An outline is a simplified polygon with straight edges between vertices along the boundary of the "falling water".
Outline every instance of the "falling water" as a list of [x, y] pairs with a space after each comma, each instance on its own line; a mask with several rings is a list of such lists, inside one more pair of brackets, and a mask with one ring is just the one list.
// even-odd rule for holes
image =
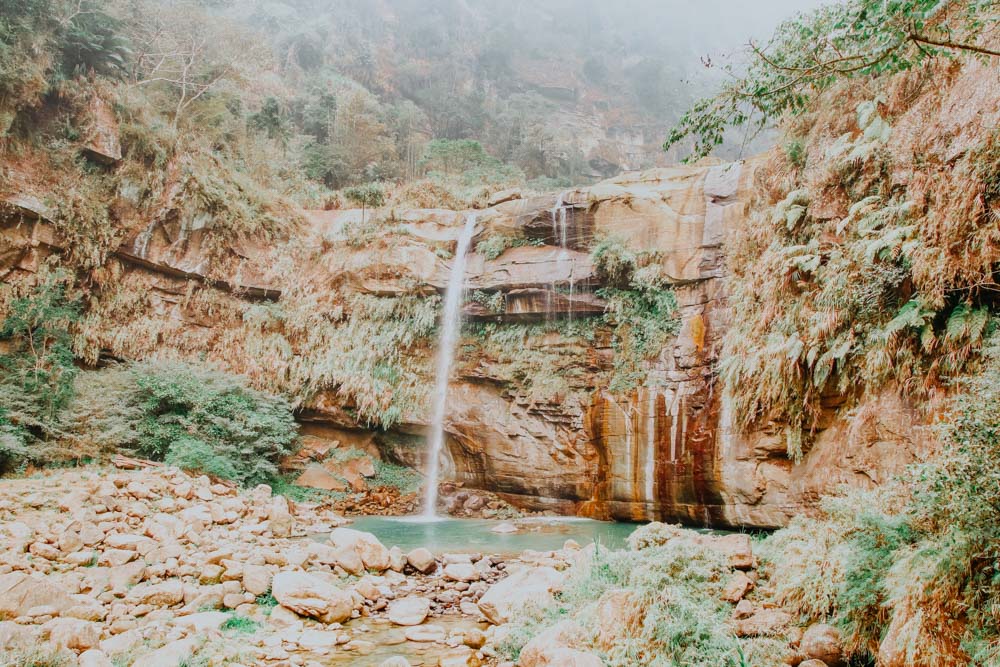
[[[574, 275], [575, 263], [568, 251], [567, 216], [567, 207], [565, 203], [566, 192], [560, 192], [554, 206], [550, 211], [552, 223], [553, 237], [560, 247], [560, 251], [557, 257], [557, 265], [561, 266], [564, 261], [570, 259], [569, 288], [569, 293], [567, 305], [567, 314], [569, 321], [572, 321], [572, 303], [574, 291]], [[552, 292], [556, 290], [556, 285], [553, 281]]]
[[437, 363], [435, 387], [433, 397], [434, 403], [427, 471], [427, 484], [423, 517], [435, 520], [441, 455], [444, 445], [444, 422], [447, 406], [447, 391], [461, 324], [461, 312], [463, 285], [468, 251], [477, 221], [477, 213], [468, 213], [464, 227], [459, 237], [451, 272], [445, 294], [444, 309]]
[[[635, 481], [633, 469], [633, 444], [634, 428], [630, 411], [625, 409], [616, 401], [614, 397], [609, 395], [607, 400], [618, 409], [622, 416], [625, 429], [625, 467], [624, 476], [626, 488], [631, 490], [635, 486]], [[629, 497], [632, 495], [630, 490]]]
[[647, 441], [644, 477], [645, 483], [645, 499], [648, 503], [654, 501], [655, 475], [656, 433], [656, 401], [657, 395], [655, 390], [651, 389], [647, 389], [648, 393], [647, 418]]

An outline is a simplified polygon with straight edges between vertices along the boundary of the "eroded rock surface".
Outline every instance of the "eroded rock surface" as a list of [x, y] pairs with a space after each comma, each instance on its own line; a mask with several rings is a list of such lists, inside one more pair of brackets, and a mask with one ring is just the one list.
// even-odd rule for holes
[[[780, 423], [746, 435], [735, 430], [716, 372], [728, 315], [724, 285], [724, 246], [728, 233], [746, 222], [757, 166], [756, 161], [720, 165], [665, 168], [626, 175], [558, 195], [498, 199], [493, 207], [479, 211], [475, 243], [496, 235], [511, 235], [531, 241], [489, 260], [477, 252], [469, 257], [466, 278], [469, 291], [503, 296], [497, 311], [470, 297], [464, 310], [471, 320], [523, 323], [599, 314], [605, 305], [595, 292], [602, 285], [588, 253], [595, 240], [615, 236], [636, 249], [654, 254], [678, 299], [681, 330], [648, 364], [649, 379], [640, 390], [615, 394], [604, 383], [612, 355], [610, 340], [600, 335], [575, 352], [574, 376], [566, 380], [569, 393], [539, 400], [521, 395], [477, 357], [460, 359], [460, 375], [449, 389], [449, 412], [445, 423], [448, 476], [469, 488], [485, 489], [527, 509], [631, 520], [664, 520], [711, 526], [779, 526], [840, 484], [879, 484], [918, 456], [931, 441], [913, 407], [888, 394], [872, 397], [857, 412], [843, 413], [834, 397], [809, 452], [797, 463], [788, 457]], [[467, 213], [441, 210], [392, 211], [395, 233], [376, 242], [350, 245], [345, 236], [362, 221], [360, 210], [306, 211], [295, 242], [307, 251], [292, 253], [277, 271], [275, 248], [248, 240], [230, 251], [230, 262], [211, 263], [204, 230], [175, 230], [169, 216], [151, 222], [141, 234], [128, 238], [116, 254], [123, 272], [150, 296], [146, 322], [182, 354], [214, 345], [212, 358], [254, 378], [270, 373], [231, 339], [238, 322], [192, 314], [185, 295], [192, 281], [211, 285], [240, 311], [249, 299], [275, 299], [287, 289], [288, 275], [308, 275], [313, 284], [384, 296], [431, 294], [443, 290], [452, 264], [445, 251], [453, 245]], [[391, 461], [423, 466], [426, 414], [406, 414], [391, 431], [370, 433], [336, 391], [322, 390], [312, 396], [302, 415], [314, 426], [337, 430], [338, 438], [366, 443]], [[9, 194], [0, 232], [5, 240], [0, 266], [6, 275], [30, 275], [59, 247], [44, 206], [28, 193]], [[312, 462], [303, 468], [304, 479], [319, 487], [340, 490], [344, 476]], [[346, 484], [353, 492], [366, 484], [366, 471], [356, 470]], [[115, 355], [141, 357], [153, 351], [131, 347]], [[281, 511], [276, 511], [274, 530], [289, 531]]]

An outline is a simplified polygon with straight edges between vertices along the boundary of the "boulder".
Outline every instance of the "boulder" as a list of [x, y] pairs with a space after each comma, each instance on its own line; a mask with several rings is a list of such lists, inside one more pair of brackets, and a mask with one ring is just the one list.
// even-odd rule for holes
[[424, 574], [428, 574], [436, 568], [436, 561], [434, 556], [427, 548], [419, 547], [410, 551], [406, 556], [407, 563], [416, 570]]
[[584, 641], [584, 631], [575, 621], [564, 620], [538, 634], [525, 645], [521, 652], [519, 662], [519, 667], [603, 667], [603, 663], [597, 656], [577, 649]]
[[112, 567], [117, 567], [128, 563], [136, 558], [138, 554], [134, 550], [124, 549], [109, 548], [101, 552], [98, 558], [98, 564], [104, 566]]
[[753, 604], [746, 600], [740, 600], [736, 605], [733, 612], [733, 618], [738, 620], [748, 618], [753, 615], [754, 609]]
[[422, 597], [412, 596], [393, 601], [389, 604], [388, 613], [388, 617], [391, 622], [398, 625], [407, 626], [414, 626], [423, 623], [430, 611], [431, 607], [431, 602], [427, 599]]
[[344, 481], [334, 475], [320, 464], [311, 464], [303, 471], [295, 481], [295, 485], [306, 487], [339, 492], [346, 491], [348, 486]]
[[371, 459], [365, 455], [339, 464], [339, 471], [341, 475], [350, 485], [353, 492], [364, 492], [367, 488], [366, 478], [374, 476], [375, 472], [374, 465]]
[[445, 566], [443, 576], [447, 580], [462, 582], [468, 582], [477, 581], [480, 577], [480, 573], [472, 564], [466, 563], [453, 563]]
[[57, 618], [48, 622], [42, 627], [43, 633], [48, 634], [50, 643], [55, 646], [76, 651], [83, 651], [97, 647], [100, 639], [100, 624], [72, 618]]
[[382, 594], [371, 577], [367, 575], [354, 584], [354, 590], [365, 599], [372, 601], [378, 600]]
[[736, 571], [728, 580], [723, 591], [723, 599], [734, 604], [739, 602], [752, 589], [754, 584], [750, 578], [741, 571]]
[[100, 642], [100, 650], [107, 655], [115, 655], [130, 652], [143, 641], [143, 637], [141, 633], [138, 629], [131, 629], [112, 636]]
[[410, 662], [405, 657], [399, 656], [393, 656], [380, 663], [379, 667], [412, 667]]
[[752, 569], [755, 565], [750, 536], [743, 533], [732, 533], [732, 534], [716, 537], [711, 540], [711, 545], [729, 557], [731, 566], [737, 569], [744, 570]]
[[60, 612], [76, 604], [64, 586], [60, 586], [57, 579], [50, 577], [30, 576], [21, 572], [14, 572], [0, 576], [0, 619], [11, 619], [25, 615], [29, 609], [41, 606], [48, 606]]
[[203, 638], [191, 637], [170, 642], [158, 649], [147, 655], [139, 657], [135, 664], [144, 667], [181, 667], [186, 664], [204, 640]]
[[439, 657], [438, 662], [439, 667], [479, 667], [483, 664], [476, 655], [474, 651], [467, 647], [463, 646], [455, 648], [449, 649]]
[[331, 532], [330, 539], [336, 548], [343, 548], [352, 549], [358, 553], [364, 565], [367, 569], [381, 572], [389, 569], [390, 563], [389, 551], [373, 534], [346, 528], [336, 528]]
[[166, 607], [181, 603], [184, 599], [183, 585], [179, 579], [171, 579], [158, 584], [146, 583], [138, 585], [129, 590], [126, 600], [133, 604], [143, 604], [158, 607]]
[[78, 667], [114, 667], [114, 663], [109, 659], [105, 653], [98, 649], [91, 649], [80, 653]]
[[390, 565], [390, 569], [396, 572], [402, 572], [407, 561], [405, 556], [399, 547], [393, 546], [389, 551]]
[[351, 547], [342, 547], [335, 550], [335, 564], [339, 566], [347, 572], [357, 576], [364, 574], [365, 570], [365, 564], [359, 552]]
[[791, 615], [778, 609], [760, 609], [748, 618], [736, 621], [734, 627], [736, 635], [740, 637], [775, 636], [782, 634], [792, 621]]
[[184, 616], [180, 616], [174, 619], [173, 623], [178, 627], [184, 628], [199, 634], [214, 630], [218, 630], [232, 615], [228, 613], [219, 611], [204, 611]]
[[274, 496], [272, 499], [268, 509], [268, 526], [273, 536], [286, 538], [291, 536], [294, 526], [294, 519], [291, 513], [288, 500], [282, 496]]
[[636, 636], [645, 616], [645, 610], [635, 593], [625, 590], [612, 590], [604, 593], [598, 601], [596, 610], [597, 618], [598, 636], [597, 640], [600, 647], [606, 650], [610, 649], [619, 639]]
[[473, 627], [467, 629], [463, 632], [462, 639], [463, 644], [477, 650], [483, 647], [487, 640], [486, 634], [478, 628]]
[[443, 643], [447, 635], [445, 629], [438, 625], [428, 624], [409, 627], [405, 630], [404, 635], [407, 640], [415, 642], [430, 642]]
[[799, 644], [799, 651], [809, 658], [820, 660], [830, 667], [840, 667], [843, 663], [843, 643], [840, 631], [836, 628], [827, 624], [817, 623], [806, 629]]
[[325, 650], [331, 649], [339, 643], [340, 639], [340, 635], [336, 632], [323, 630], [310, 629], [301, 633], [297, 642], [300, 647], [308, 651]]
[[491, 195], [486, 204], [491, 207], [511, 201], [518, 200], [523, 198], [522, 192], [516, 188], [512, 188], [499, 191]]
[[117, 566], [110, 568], [108, 583], [112, 591], [119, 591], [123, 592], [142, 581], [146, 568], [146, 563], [140, 560]]
[[0, 621], [0, 651], [11, 649], [34, 646], [40, 641], [41, 631], [40, 626], [30, 625], [24, 625], [10, 621]]
[[111, 107], [99, 97], [94, 96], [89, 106], [90, 118], [90, 133], [82, 147], [83, 151], [93, 159], [104, 164], [114, 164], [122, 160], [122, 151], [117, 120]]
[[255, 596], [263, 595], [270, 590], [273, 577], [272, 573], [267, 567], [258, 565], [245, 564], [243, 570], [242, 583], [245, 590]]
[[496, 624], [506, 623], [525, 604], [532, 603], [542, 606], [552, 598], [552, 592], [562, 584], [565, 575], [551, 567], [544, 566], [522, 568], [490, 587], [479, 601], [479, 609], [490, 622]]
[[354, 608], [353, 596], [317, 576], [302, 572], [281, 572], [274, 576], [272, 584], [272, 594], [278, 603], [300, 615], [316, 618], [326, 623], [342, 622], [350, 618]]

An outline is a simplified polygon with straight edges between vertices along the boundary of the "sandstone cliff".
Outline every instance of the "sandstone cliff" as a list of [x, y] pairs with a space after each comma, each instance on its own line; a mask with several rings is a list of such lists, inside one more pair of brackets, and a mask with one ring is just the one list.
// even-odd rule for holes
[[[490, 260], [478, 252], [469, 259], [466, 283], [472, 295], [493, 296], [493, 307], [470, 298], [465, 307], [467, 321], [503, 326], [533, 322], [592, 323], [590, 340], [554, 332], [533, 336], [527, 346], [543, 356], [539, 372], [560, 380], [552, 392], [531, 392], [496, 354], [468, 337], [459, 355], [460, 372], [449, 390], [448, 457], [452, 475], [469, 486], [493, 490], [522, 505], [606, 518], [667, 520], [709, 525], [778, 526], [838, 483], [878, 483], [909, 459], [916, 436], [910, 409], [895, 402], [880, 415], [884, 437], [863, 439], [847, 437], [858, 425], [836, 411], [836, 401], [813, 449], [797, 464], [788, 459], [780, 429], [743, 434], [733, 427], [715, 372], [727, 320], [723, 252], [727, 233], [746, 223], [758, 161], [708, 166], [668, 168], [624, 176], [556, 196], [515, 199], [478, 212], [477, 242], [500, 235], [523, 241]], [[385, 341], [372, 341], [408, 315], [359, 315], [358, 297], [393, 303], [416, 299], [435, 307], [433, 296], [448, 282], [449, 251], [467, 213], [441, 210], [386, 211], [374, 223], [359, 211], [304, 211], [306, 222], [288, 243], [230, 246], [221, 262], [207, 250], [211, 228], [188, 230], [167, 212], [128, 237], [110, 262], [87, 275], [90, 296], [88, 325], [78, 336], [78, 352], [86, 360], [174, 355], [205, 358], [246, 374], [260, 385], [298, 393], [301, 416], [309, 433], [379, 448], [386, 457], [416, 466], [422, 463], [428, 361], [433, 355], [433, 321], [411, 337], [393, 334]], [[601, 283], [588, 254], [596, 239], [611, 236], [654, 255], [675, 289], [681, 321], [680, 333], [648, 363], [648, 386], [617, 395], [606, 387], [612, 352], [607, 331], [592, 316], [602, 313]], [[7, 281], [29, 277], [47, 257], [66, 251], [39, 198], [28, 191], [8, 194], [2, 269]], [[394, 356], [408, 374], [406, 382], [367, 383], [363, 392], [349, 390], [355, 376], [377, 376], [387, 356]], [[391, 428], [381, 428], [370, 415], [392, 413]]]

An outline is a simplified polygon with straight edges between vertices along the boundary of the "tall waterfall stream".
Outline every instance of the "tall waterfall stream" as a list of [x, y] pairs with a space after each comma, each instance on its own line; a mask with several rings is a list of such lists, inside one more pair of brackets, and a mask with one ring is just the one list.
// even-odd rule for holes
[[463, 287], [468, 252], [477, 222], [477, 213], [471, 211], [466, 218], [464, 226], [458, 240], [451, 272], [445, 294], [444, 307], [437, 361], [435, 385], [433, 397], [433, 411], [427, 463], [427, 482], [423, 515], [423, 519], [432, 520], [437, 518], [436, 510], [441, 462], [441, 455], [445, 445], [444, 422], [447, 411], [447, 393], [457, 342], [460, 334]]

